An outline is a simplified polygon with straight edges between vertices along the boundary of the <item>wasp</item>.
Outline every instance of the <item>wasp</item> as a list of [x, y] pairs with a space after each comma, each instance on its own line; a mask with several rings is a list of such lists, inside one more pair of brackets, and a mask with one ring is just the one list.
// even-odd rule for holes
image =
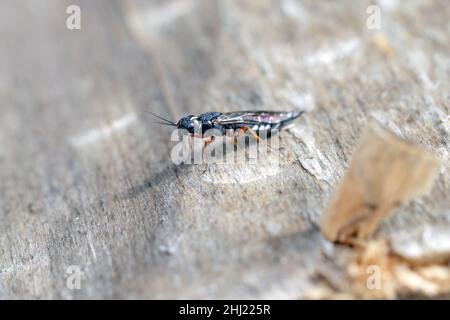
[[[265, 131], [269, 132], [273, 130], [280, 130], [284, 128], [301, 115], [305, 111], [290, 111], [286, 112], [276, 111], [238, 111], [236, 112], [209, 112], [201, 114], [197, 116], [193, 115], [188, 115], [182, 118], [176, 123], [150, 112], [150, 113], [164, 122], [157, 122], [164, 125], [174, 126], [178, 128], [187, 130], [191, 136], [203, 138], [204, 133], [209, 130], [214, 129], [219, 130], [224, 136], [230, 133], [234, 139], [236, 139], [235, 132], [240, 132], [244, 133], [249, 132], [258, 142], [260, 139], [260, 132]], [[205, 143], [205, 146], [213, 141], [215, 137], [210, 137], [210, 140]]]
[[[206, 150], [207, 146], [215, 140], [215, 136], [211, 135], [205, 136], [208, 130], [215, 130], [222, 134], [222, 136], [233, 138], [234, 145], [238, 148], [238, 142], [237, 137], [250, 133], [258, 143], [261, 139], [261, 132], [265, 132], [264, 137], [269, 138], [274, 130], [281, 130], [290, 124], [305, 111], [290, 111], [286, 112], [274, 111], [238, 111], [236, 112], [209, 112], [198, 115], [188, 115], [182, 118], [176, 123], [150, 112], [149, 113], [163, 121], [158, 123], [183, 129], [188, 131], [191, 137], [196, 138], [201, 138], [203, 142], [203, 155], [202, 159], [205, 159]], [[272, 150], [269, 144], [267, 149]]]

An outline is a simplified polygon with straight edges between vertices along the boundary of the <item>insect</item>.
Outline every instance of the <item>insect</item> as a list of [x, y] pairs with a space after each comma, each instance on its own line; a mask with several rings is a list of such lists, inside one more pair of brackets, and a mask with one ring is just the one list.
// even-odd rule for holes
[[[176, 123], [150, 112], [154, 116], [163, 121], [158, 123], [175, 127], [186, 130], [193, 136], [203, 138], [203, 134], [208, 130], [213, 129], [217, 129], [224, 135], [231, 133], [236, 140], [235, 132], [248, 132], [252, 135], [259, 141], [261, 131], [281, 130], [301, 115], [304, 111], [291, 112], [271, 111], [239, 111], [237, 112], [228, 112], [224, 113], [218, 112], [208, 112], [197, 116], [193, 115], [189, 115], [182, 118]], [[214, 140], [211, 136], [209, 141], [205, 142], [205, 147]]]

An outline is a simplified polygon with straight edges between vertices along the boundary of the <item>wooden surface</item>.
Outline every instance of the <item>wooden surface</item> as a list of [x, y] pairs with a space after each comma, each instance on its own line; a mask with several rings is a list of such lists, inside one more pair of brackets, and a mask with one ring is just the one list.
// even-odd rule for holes
[[[318, 230], [319, 219], [348, 163], [357, 140], [370, 117], [434, 153], [443, 163], [431, 195], [402, 207], [395, 216], [384, 222], [379, 233], [395, 243], [397, 235], [428, 225], [450, 226], [449, 83], [450, 66], [449, 25], [450, 7], [446, 1], [381, 1], [381, 31], [366, 29], [368, 1], [237, 1], [183, 0], [160, 1], [0, 1], [0, 106], [0, 298], [304, 298], [323, 283], [341, 292], [351, 291], [344, 275], [349, 248], [326, 242]], [[204, 166], [175, 166], [170, 160], [170, 130], [153, 124], [145, 109], [174, 119], [187, 114], [244, 109], [309, 110], [294, 128], [281, 134], [283, 150], [280, 168], [248, 166], [213, 166], [203, 174]], [[67, 5], [75, 3], [81, 7], [83, 29], [70, 31], [65, 27]], [[67, 288], [67, 266], [79, 266], [83, 272], [80, 291]]]

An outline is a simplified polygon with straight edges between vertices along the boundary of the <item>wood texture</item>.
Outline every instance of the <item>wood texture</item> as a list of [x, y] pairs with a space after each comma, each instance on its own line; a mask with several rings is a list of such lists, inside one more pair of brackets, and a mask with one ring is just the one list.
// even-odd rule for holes
[[[307, 298], [322, 284], [344, 293], [350, 291], [345, 268], [352, 249], [327, 242], [318, 231], [320, 217], [349, 162], [355, 144], [370, 118], [376, 119], [402, 137], [415, 142], [436, 155], [442, 163], [437, 181], [429, 196], [401, 207], [396, 215], [384, 222], [378, 234], [395, 242], [398, 234], [426, 225], [450, 226], [449, 95], [450, 54], [449, 27], [450, 8], [447, 1], [381, 1], [381, 31], [366, 29], [368, 1], [173, 0], [169, 1], [14, 1], [0, 1], [0, 106], [0, 298]], [[186, 114], [246, 109], [309, 110], [294, 128], [281, 134], [283, 150], [280, 169], [263, 166], [213, 166], [203, 174], [204, 166], [176, 166], [170, 162], [170, 130], [153, 124], [145, 109], [175, 119]], [[82, 30], [68, 30], [65, 25], [67, 5], [77, 3], [82, 11]], [[80, 291], [67, 288], [67, 267], [76, 264], [83, 272]]]

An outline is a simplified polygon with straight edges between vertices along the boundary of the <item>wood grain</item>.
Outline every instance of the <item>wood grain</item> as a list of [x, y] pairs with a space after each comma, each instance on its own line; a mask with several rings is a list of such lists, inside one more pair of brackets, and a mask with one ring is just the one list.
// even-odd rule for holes
[[[344, 274], [350, 248], [334, 245], [323, 238], [317, 227], [327, 202], [344, 173], [357, 140], [371, 117], [398, 134], [435, 154], [443, 165], [430, 196], [400, 208], [399, 213], [384, 223], [379, 234], [395, 242], [397, 232], [428, 224], [450, 225], [449, 96], [450, 49], [448, 39], [449, 6], [446, 1], [410, 1], [408, 5], [395, 1], [389, 7], [381, 0], [382, 30], [367, 30], [366, 23], [368, 1], [254, 1], [248, 0], [96, 1], [0, 1], [0, 29], [2, 33], [0, 59], [0, 298], [44, 299], [105, 298], [306, 298], [319, 286], [326, 285], [343, 294], [350, 290]], [[170, 129], [153, 125], [145, 109], [172, 118], [209, 111], [231, 111], [244, 109], [309, 110], [293, 129], [281, 133], [283, 152], [279, 170], [253, 166], [212, 166], [203, 174], [204, 166], [174, 165], [170, 160]], [[65, 25], [67, 5], [78, 4], [82, 12], [82, 30], [68, 30]], [[80, 291], [67, 288], [67, 267], [77, 265], [83, 272]]]

